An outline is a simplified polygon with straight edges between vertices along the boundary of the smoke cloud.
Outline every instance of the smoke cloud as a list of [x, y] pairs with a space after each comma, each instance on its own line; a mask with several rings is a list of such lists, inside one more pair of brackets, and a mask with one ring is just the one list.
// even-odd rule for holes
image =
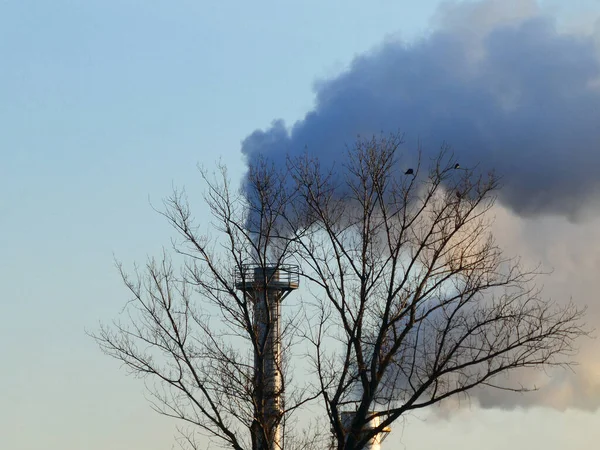
[[[408, 167], [415, 162], [417, 144], [421, 145], [425, 158], [438, 152], [441, 145], [448, 142], [463, 167], [479, 164], [483, 170], [494, 169], [503, 177], [494, 235], [509, 255], [520, 255], [533, 266], [541, 262], [544, 269], [553, 269], [552, 276], [542, 278], [545, 296], [589, 305], [588, 323], [591, 327], [600, 324], [600, 307], [596, 303], [597, 281], [600, 270], [600, 177], [598, 173], [600, 166], [600, 21], [595, 34], [561, 33], [554, 18], [544, 15], [533, 0], [493, 0], [444, 5], [435, 18], [435, 30], [428, 36], [414, 43], [386, 42], [372, 52], [356, 57], [347, 71], [334, 78], [315, 84], [316, 107], [290, 127], [276, 119], [268, 129], [255, 131], [243, 141], [242, 151], [250, 163], [262, 155], [283, 166], [287, 155], [315, 154], [326, 167], [343, 157], [346, 144], [352, 144], [358, 134], [364, 136], [401, 130], [406, 133], [402, 165]], [[524, 395], [486, 389], [471, 392], [480, 407], [509, 409], [542, 405], [558, 409], [575, 408], [595, 411], [600, 405], [600, 366], [596, 361], [599, 348], [597, 341], [584, 342], [575, 372], [520, 373], [509, 381], [538, 386], [541, 390]]]
[[[543, 269], [552, 271], [550, 275], [538, 279], [544, 295], [557, 301], [572, 299], [582, 306], [587, 306], [586, 322], [597, 330], [600, 324], [600, 304], [598, 300], [598, 275], [600, 271], [600, 217], [595, 217], [583, 223], [573, 223], [562, 217], [541, 217], [525, 219], [500, 206], [495, 208], [496, 221], [494, 225], [494, 234], [500, 246], [509, 254], [519, 254], [525, 264], [532, 266], [541, 263]], [[517, 383], [538, 387], [537, 391], [523, 394], [487, 389], [472, 391], [472, 397], [481, 407], [510, 409], [544, 406], [560, 410], [575, 408], [591, 411], [597, 410], [600, 406], [600, 363], [598, 359], [599, 345], [597, 339], [580, 341], [580, 352], [575, 358], [579, 363], [570, 370], [559, 369], [548, 373], [537, 371], [524, 371], [507, 380], [511, 384]]]
[[505, 178], [500, 200], [519, 215], [560, 214], [575, 220], [581, 218], [588, 204], [597, 201], [600, 191], [600, 163], [598, 113], [600, 109], [600, 65], [595, 36], [560, 33], [554, 18], [541, 14], [534, 1], [514, 0], [445, 5], [436, 16], [436, 29], [427, 37], [414, 43], [388, 42], [367, 54], [356, 57], [348, 70], [335, 78], [316, 83], [316, 107], [289, 129], [278, 119], [267, 130], [257, 130], [243, 141], [242, 151], [251, 162], [261, 154], [279, 164], [284, 164], [286, 154], [314, 153], [326, 167], [338, 158], [358, 134], [365, 136], [399, 130], [405, 132], [405, 164], [413, 163], [419, 141], [426, 155], [437, 153], [444, 142], [450, 145], [463, 166], [478, 164], [485, 169], [494, 169]]

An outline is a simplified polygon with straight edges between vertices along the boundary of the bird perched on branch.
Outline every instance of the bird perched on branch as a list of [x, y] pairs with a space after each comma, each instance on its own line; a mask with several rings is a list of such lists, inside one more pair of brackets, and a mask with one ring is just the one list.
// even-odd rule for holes
[[408, 168], [410, 169], [406, 170], [405, 175], [410, 175], [414, 174], [414, 172], [412, 168]]
[[457, 163], [454, 165], [454, 169], [458, 169], [461, 168], [459, 163]]

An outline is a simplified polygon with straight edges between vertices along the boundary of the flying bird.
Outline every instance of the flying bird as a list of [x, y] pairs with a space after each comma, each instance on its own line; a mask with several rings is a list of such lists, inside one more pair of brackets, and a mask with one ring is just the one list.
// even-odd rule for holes
[[458, 163], [457, 162], [454, 166], [454, 169], [459, 169], [460, 168], [460, 164]]
[[414, 174], [414, 172], [412, 168], [409, 168], [405, 173], [405, 175], [410, 175]]

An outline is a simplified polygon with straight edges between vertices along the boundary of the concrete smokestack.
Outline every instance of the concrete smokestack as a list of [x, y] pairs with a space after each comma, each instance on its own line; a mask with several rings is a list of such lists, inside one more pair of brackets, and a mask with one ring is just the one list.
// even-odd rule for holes
[[[390, 432], [391, 430], [389, 427], [385, 427], [381, 432], [377, 434], [364, 446], [364, 450], [381, 450], [381, 444]], [[342, 424], [347, 431], [349, 429], [353, 420], [355, 413], [351, 411], [341, 412], [341, 418]], [[376, 428], [381, 425], [381, 417], [373, 417], [364, 428], [364, 434]], [[359, 440], [362, 436], [358, 436]]]
[[[254, 391], [256, 410], [253, 449], [281, 450], [283, 446], [281, 431], [281, 420], [283, 413], [283, 376], [282, 371], [280, 306], [283, 299], [293, 290], [299, 287], [299, 267], [287, 265], [268, 266], [246, 265], [236, 274], [236, 288], [245, 292], [254, 304], [254, 328], [258, 344], [254, 356]], [[261, 430], [261, 422], [265, 429], [263, 434]]]

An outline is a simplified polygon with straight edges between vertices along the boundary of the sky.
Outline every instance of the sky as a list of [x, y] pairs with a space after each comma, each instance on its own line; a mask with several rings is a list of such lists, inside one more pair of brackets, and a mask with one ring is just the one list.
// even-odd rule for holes
[[[269, 150], [259, 138], [276, 130], [281, 147], [318, 146], [356, 133], [406, 127], [408, 145], [420, 138], [432, 149], [444, 138], [469, 162], [476, 160], [508, 173], [506, 191], [496, 210], [496, 235], [506, 250], [554, 270], [543, 282], [546, 295], [589, 305], [589, 323], [600, 325], [600, 311], [595, 294], [600, 261], [600, 179], [597, 175], [600, 139], [594, 125], [599, 103], [597, 90], [600, 2], [595, 0], [478, 2], [400, 1], [207, 2], [191, 1], [1, 0], [0, 5], [0, 418], [1, 447], [22, 450], [170, 449], [174, 445], [175, 423], [154, 413], [146, 402], [143, 384], [102, 354], [85, 332], [116, 316], [128, 298], [114, 265], [115, 257], [130, 266], [168, 247], [172, 232], [152, 208], [176, 186], [185, 186], [190, 194], [202, 192], [196, 165], [212, 168], [219, 159], [227, 163], [232, 179], [243, 179], [246, 158]], [[600, 366], [596, 341], [584, 342], [576, 374], [554, 374], [545, 392], [518, 398], [475, 396], [472, 406], [438, 417], [420, 413], [395, 426], [384, 447], [414, 449], [444, 445], [449, 449], [495, 448], [591, 449], [597, 447], [600, 397]], [[417, 71], [439, 62], [438, 71], [415, 81], [403, 71], [408, 61]], [[364, 112], [349, 120], [332, 120], [339, 106]], [[198, 200], [196, 217], [208, 214]], [[377, 119], [384, 110], [394, 119]], [[336, 131], [324, 138], [323, 129]]]

